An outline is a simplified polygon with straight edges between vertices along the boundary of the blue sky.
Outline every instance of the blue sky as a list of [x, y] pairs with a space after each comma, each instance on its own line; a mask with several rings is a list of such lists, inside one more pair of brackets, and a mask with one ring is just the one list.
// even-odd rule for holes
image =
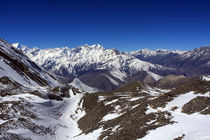
[[130, 51], [144, 48], [155, 49], [176, 49], [187, 50], [206, 45], [210, 45], [210, 1], [206, 0], [151, 0], [26, 0], [0, 0], [0, 13], [1, 17], [0, 24], [0, 36], [10, 42], [19, 42], [31, 47], [36, 46], [40, 48], [50, 48], [66, 46], [70, 47], [74, 47], [86, 44], [100, 44], [107, 48], [116, 48], [122, 51]]

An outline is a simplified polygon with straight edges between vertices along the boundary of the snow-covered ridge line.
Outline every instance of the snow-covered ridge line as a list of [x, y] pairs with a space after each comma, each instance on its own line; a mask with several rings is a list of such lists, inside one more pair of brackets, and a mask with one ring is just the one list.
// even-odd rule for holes
[[22, 85], [45, 86], [55, 86], [59, 84], [60, 83], [49, 74], [43, 70], [33, 62], [21, 51], [15, 48], [9, 43], [2, 39], [0, 39], [0, 78], [3, 77], [8, 77], [20, 84]]
[[171, 53], [182, 54], [188, 51], [174, 50], [160, 49], [153, 50], [147, 49], [141, 49], [139, 50], [130, 52], [131, 55], [140, 55], [141, 54], [147, 56], [148, 56], [163, 55]]
[[140, 72], [141, 71], [149, 71], [148, 75], [149, 73], [156, 80], [159, 75], [157, 75], [150, 70], [155, 70], [155, 69], [160, 71], [169, 70], [173, 70], [159, 65], [155, 65], [148, 62], [143, 61], [136, 58], [129, 53], [121, 52], [115, 49], [106, 49], [102, 46], [98, 44], [88, 46], [88, 45], [81, 46], [76, 48], [68, 48], [68, 47], [49, 49], [42, 49], [34, 48], [30, 49], [25, 46], [18, 44], [14, 44], [15, 47], [21, 49], [26, 55], [40, 66], [47, 70], [60, 76], [66, 75], [70, 76], [77, 77], [82, 73], [89, 71], [97, 70], [101, 71], [105, 70], [109, 72], [113, 77], [115, 77], [121, 81], [123, 81], [127, 78]]

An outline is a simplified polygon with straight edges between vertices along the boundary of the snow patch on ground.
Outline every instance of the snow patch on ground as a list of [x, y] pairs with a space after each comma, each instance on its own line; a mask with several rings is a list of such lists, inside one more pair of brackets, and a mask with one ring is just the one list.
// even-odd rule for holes
[[130, 101], [132, 101], [130, 102], [134, 101], [144, 98], [144, 96], [139, 96], [141, 97], [133, 97], [130, 99], [128, 100]]
[[171, 91], [171, 90], [166, 89], [152, 88], [149, 86], [147, 86], [146, 89], [141, 90], [141, 92], [147, 93], [148, 94], [152, 96], [158, 96]]
[[210, 75], [208, 76], [204, 76], [203, 75], [202, 80], [206, 81], [210, 81]]
[[81, 109], [82, 104], [81, 99], [83, 96], [83, 94], [81, 94], [73, 95], [73, 92], [71, 90], [71, 98], [67, 99], [64, 100], [64, 101], [66, 105], [66, 109], [64, 110], [63, 111], [61, 118], [60, 116], [60, 121], [63, 123], [60, 123], [60, 127], [57, 129], [56, 134], [56, 139], [66, 140], [70, 139], [74, 139], [77, 135], [81, 134], [82, 132], [78, 127], [77, 121], [83, 116], [85, 115], [85, 111]]
[[108, 105], [114, 103], [118, 101], [118, 99], [115, 99], [111, 101], [105, 103], [105, 105]]
[[137, 104], [135, 105], [131, 108], [131, 110], [139, 106], [139, 104]]
[[98, 96], [98, 102], [104, 101], [107, 97], [105, 96]]
[[102, 121], [106, 121], [114, 119], [120, 116], [122, 114], [114, 113], [109, 113], [111, 114], [107, 114], [107, 115], [103, 117]]
[[0, 118], [0, 125], [6, 122], [8, 121], [6, 120], [1, 120]]
[[[210, 125], [210, 116], [208, 115], [203, 115], [196, 113], [189, 115], [181, 112], [181, 110], [182, 106], [191, 100], [199, 96], [209, 97], [209, 93], [203, 94], [194, 94], [194, 92], [190, 92], [179, 96], [172, 101], [167, 104], [165, 108], [160, 108], [154, 109], [149, 106], [148, 107], [148, 111], [147, 109], [146, 114], [147, 114], [159, 111], [158, 110], [171, 112], [172, 117], [173, 115], [172, 121], [175, 121], [176, 123], [157, 128], [157, 129], [149, 131], [147, 135], [144, 137], [140, 139], [143, 140], [149, 140], [153, 139], [160, 140], [167, 140], [177, 138], [178, 136], [182, 136], [182, 134], [185, 134], [183, 140], [189, 140], [193, 139], [200, 140], [206, 140], [210, 139], [210, 133], [209, 135]], [[175, 106], [179, 108], [174, 111], [170, 111], [170, 109]]]

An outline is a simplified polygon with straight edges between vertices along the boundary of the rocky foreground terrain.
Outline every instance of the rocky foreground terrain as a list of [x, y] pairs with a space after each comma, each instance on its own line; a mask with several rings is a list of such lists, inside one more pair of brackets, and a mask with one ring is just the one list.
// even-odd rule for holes
[[172, 90], [163, 90], [156, 88], [152, 88], [137, 82], [132, 83], [115, 91], [103, 93], [88, 94], [83, 97], [83, 107], [86, 113], [78, 122], [79, 127], [87, 136], [97, 134], [97, 139], [118, 140], [152, 139], [156, 139], [160, 140], [164, 139], [169, 140], [174, 139], [208, 139], [210, 138], [208, 125], [210, 121], [210, 94], [209, 92], [210, 82], [199, 80], [184, 85]]
[[1, 87], [5, 87], [1, 92], [0, 104], [1, 116], [0, 128], [1, 134], [1, 139], [59, 139], [74, 140], [89, 139], [94, 140], [98, 139], [103, 140], [107, 139], [116, 140], [156, 139], [160, 140], [165, 139], [167, 140], [172, 139], [209, 139], [210, 107], [210, 95], [209, 91], [210, 85], [210, 81], [198, 80], [184, 85], [172, 90], [161, 89], [145, 85], [137, 81], [129, 84], [117, 90], [110, 92], [86, 93], [69, 86], [63, 87], [55, 87], [54, 89], [38, 88], [23, 88], [25, 87], [14, 88], [15, 83], [13, 83], [7, 79], [1, 78]]
[[[55, 75], [49, 73], [34, 63], [23, 53], [19, 49], [15, 48], [9, 43], [1, 39], [0, 42], [0, 107], [0, 139], [5, 140], [79, 140], [87, 139], [90, 140], [134, 140], [138, 139], [147, 140], [192, 140], [196, 139], [206, 140], [210, 139], [209, 129], [210, 131], [210, 76], [206, 75], [189, 77], [172, 75], [161, 77], [154, 82], [146, 84], [137, 80], [130, 81], [129, 83], [123, 83], [116, 89], [109, 91], [98, 91], [80, 81], [82, 79], [74, 79], [72, 83], [68, 84], [64, 84], [57, 80]], [[89, 93], [78, 88], [88, 89]]]

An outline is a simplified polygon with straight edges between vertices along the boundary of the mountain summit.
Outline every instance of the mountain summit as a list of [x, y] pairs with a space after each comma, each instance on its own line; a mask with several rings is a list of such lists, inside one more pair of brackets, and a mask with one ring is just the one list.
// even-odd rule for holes
[[19, 47], [26, 55], [40, 66], [46, 70], [51, 72], [57, 75], [62, 78], [64, 82], [71, 82], [74, 78], [78, 78], [82, 82], [89, 86], [97, 88], [100, 90], [111, 90], [116, 88], [123, 84], [133, 80], [139, 80], [145, 83], [150, 83], [155, 81], [161, 78], [161, 76], [165, 76], [169, 73], [173, 73], [173, 69], [143, 61], [138, 59], [132, 55], [128, 53], [121, 52], [115, 49], [106, 49], [99, 44], [95, 44], [90, 46], [86, 45], [71, 49], [66, 47], [61, 48], [47, 49], [41, 49], [33, 48], [31, 49], [23, 47]]

